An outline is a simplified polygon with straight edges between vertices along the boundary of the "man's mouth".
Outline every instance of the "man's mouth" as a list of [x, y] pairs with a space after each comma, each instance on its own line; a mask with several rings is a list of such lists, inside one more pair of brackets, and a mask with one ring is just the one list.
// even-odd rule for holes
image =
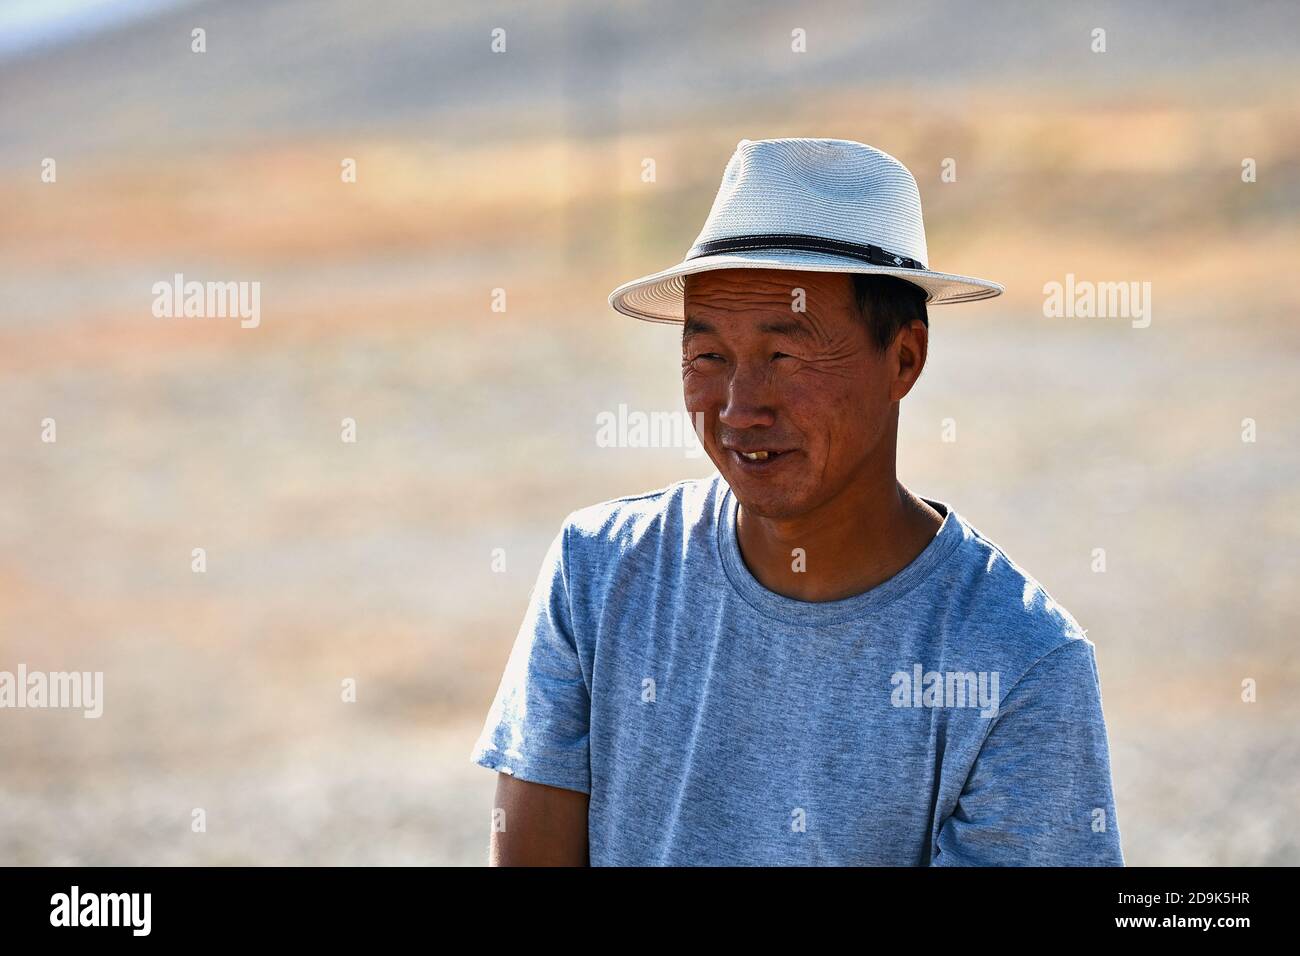
[[763, 449], [743, 450], [732, 448], [730, 452], [738, 463], [747, 468], [752, 468], [772, 465], [790, 454], [792, 450]]

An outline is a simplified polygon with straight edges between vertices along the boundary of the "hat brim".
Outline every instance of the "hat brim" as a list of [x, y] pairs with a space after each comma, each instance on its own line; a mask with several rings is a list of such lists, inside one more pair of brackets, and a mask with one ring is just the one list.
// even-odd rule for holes
[[906, 280], [923, 289], [927, 293], [926, 305], [934, 305], [981, 300], [1002, 294], [1006, 290], [1000, 284], [989, 280], [926, 270], [877, 266], [854, 259], [822, 253], [779, 250], [768, 254], [724, 253], [691, 259], [659, 272], [624, 283], [610, 293], [608, 302], [619, 313], [647, 321], [679, 324], [683, 322], [684, 276], [712, 270], [739, 268], [890, 275]]

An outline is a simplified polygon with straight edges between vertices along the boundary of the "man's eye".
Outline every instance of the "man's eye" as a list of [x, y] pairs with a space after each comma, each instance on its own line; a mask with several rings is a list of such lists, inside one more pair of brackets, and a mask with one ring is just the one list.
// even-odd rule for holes
[[694, 357], [696, 358], [691, 361], [702, 359], [710, 361], [723, 361], [723, 357], [716, 353], [702, 353]]
[[773, 359], [786, 358], [792, 358], [795, 357], [787, 354], [788, 353], [775, 352], [772, 357]]

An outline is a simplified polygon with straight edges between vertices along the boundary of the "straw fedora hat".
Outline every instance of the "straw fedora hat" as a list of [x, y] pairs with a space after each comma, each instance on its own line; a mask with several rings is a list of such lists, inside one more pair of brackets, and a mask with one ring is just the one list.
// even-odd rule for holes
[[704, 227], [681, 263], [626, 283], [612, 291], [608, 302], [620, 313], [649, 321], [683, 323], [684, 276], [716, 269], [752, 268], [893, 275], [925, 289], [928, 305], [973, 301], [998, 296], [1005, 289], [995, 281], [930, 270], [918, 186], [904, 164], [879, 149], [853, 141], [836, 139], [784, 138], [739, 142], [729, 161]]

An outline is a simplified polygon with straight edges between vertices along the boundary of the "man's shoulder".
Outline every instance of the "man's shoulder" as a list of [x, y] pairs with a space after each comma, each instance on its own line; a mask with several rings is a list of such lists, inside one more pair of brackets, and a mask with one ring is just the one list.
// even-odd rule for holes
[[1060, 603], [1036, 577], [1010, 557], [1006, 551], [963, 518], [963, 587], [957, 590], [965, 607], [961, 609], [966, 632], [972, 640], [993, 645], [1010, 654], [1023, 666], [1029, 666], [1065, 645], [1094, 649], [1085, 630], [1069, 610]]
[[707, 477], [681, 480], [654, 490], [610, 499], [577, 509], [567, 516], [563, 525], [570, 547], [587, 550], [620, 552], [648, 541], [654, 541], [666, 535], [686, 535], [712, 520], [721, 482], [720, 476], [716, 473]]

